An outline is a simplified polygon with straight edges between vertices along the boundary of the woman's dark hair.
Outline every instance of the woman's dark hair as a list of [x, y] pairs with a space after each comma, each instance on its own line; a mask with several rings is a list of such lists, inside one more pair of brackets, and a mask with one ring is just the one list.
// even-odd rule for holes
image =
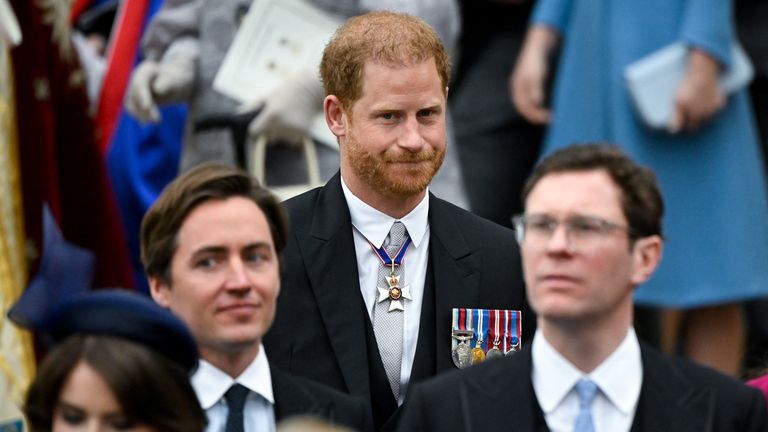
[[119, 402], [126, 418], [137, 424], [146, 425], [165, 432], [200, 432], [204, 430], [207, 420], [190, 383], [187, 370], [180, 364], [144, 345], [122, 338], [104, 335], [75, 334], [67, 338], [50, 351], [42, 363], [27, 395], [24, 410], [32, 432], [48, 432], [52, 429], [53, 414], [64, 384], [76, 366], [82, 362], [94, 369], [106, 382]]

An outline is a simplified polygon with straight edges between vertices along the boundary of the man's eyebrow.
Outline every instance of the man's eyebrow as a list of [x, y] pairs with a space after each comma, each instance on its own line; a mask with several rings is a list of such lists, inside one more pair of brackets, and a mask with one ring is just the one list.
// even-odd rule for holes
[[205, 246], [200, 248], [193, 251], [192, 256], [195, 256], [205, 254], [218, 254], [226, 252], [227, 248], [223, 246], [217, 246], [214, 245], [210, 246]]
[[[192, 255], [195, 256], [203, 254], [219, 254], [227, 252], [228, 248], [224, 246], [212, 245], [202, 247], [194, 251]], [[244, 245], [241, 250], [255, 249], [262, 248], [269, 248], [270, 244], [265, 241], [259, 241]]]
[[436, 112], [442, 112], [443, 110], [443, 104], [438, 103], [438, 104], [431, 105], [420, 108], [420, 112], [422, 110], [430, 110]]
[[242, 249], [243, 250], [256, 249], [260, 249], [264, 248], [269, 249], [271, 245], [268, 242], [264, 241], [258, 241], [260, 242], [256, 242], [245, 245]]

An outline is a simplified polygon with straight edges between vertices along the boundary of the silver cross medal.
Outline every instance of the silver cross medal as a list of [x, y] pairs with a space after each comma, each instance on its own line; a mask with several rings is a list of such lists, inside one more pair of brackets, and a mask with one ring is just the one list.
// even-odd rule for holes
[[399, 285], [400, 277], [395, 275], [395, 265], [393, 259], [390, 276], [385, 278], [390, 288], [377, 287], [379, 294], [377, 301], [379, 303], [385, 301], [386, 299], [390, 299], [390, 303], [388, 312], [392, 312], [394, 310], [399, 310], [404, 311], [403, 303], [401, 299], [405, 299], [412, 300], [410, 293], [410, 286], [408, 285], [401, 288]]

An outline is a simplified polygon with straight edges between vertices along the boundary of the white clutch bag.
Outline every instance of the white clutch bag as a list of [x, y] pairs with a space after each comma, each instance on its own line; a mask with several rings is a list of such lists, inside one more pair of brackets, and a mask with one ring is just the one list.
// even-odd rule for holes
[[[688, 47], [681, 42], [677, 42], [660, 49], [628, 65], [624, 71], [624, 77], [628, 90], [643, 121], [650, 127], [660, 129], [666, 127], [670, 121], [674, 112], [674, 98], [687, 70], [688, 60]], [[720, 86], [727, 95], [748, 85], [752, 78], [754, 73], [753, 67], [740, 45], [732, 44], [732, 62], [731, 67], [723, 72], [719, 79]]]

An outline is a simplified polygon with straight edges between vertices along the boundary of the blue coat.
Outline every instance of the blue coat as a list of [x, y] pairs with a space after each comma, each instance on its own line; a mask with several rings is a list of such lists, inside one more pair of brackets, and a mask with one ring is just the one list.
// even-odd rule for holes
[[551, 26], [563, 36], [563, 44], [552, 96], [553, 117], [544, 148], [545, 153], [577, 142], [610, 141], [620, 145], [638, 161], [653, 168], [658, 176], [666, 203], [665, 230], [667, 240], [661, 265], [654, 277], [636, 292], [637, 303], [687, 308], [741, 300], [768, 295], [768, 193], [749, 100], [744, 90], [731, 95], [726, 108], [698, 132], [673, 135], [651, 130], [641, 123], [622, 80], [622, 71], [626, 65], [672, 42], [680, 41], [708, 52], [727, 67], [730, 63], [729, 46], [734, 37], [729, 0], [538, 0], [531, 23]]

